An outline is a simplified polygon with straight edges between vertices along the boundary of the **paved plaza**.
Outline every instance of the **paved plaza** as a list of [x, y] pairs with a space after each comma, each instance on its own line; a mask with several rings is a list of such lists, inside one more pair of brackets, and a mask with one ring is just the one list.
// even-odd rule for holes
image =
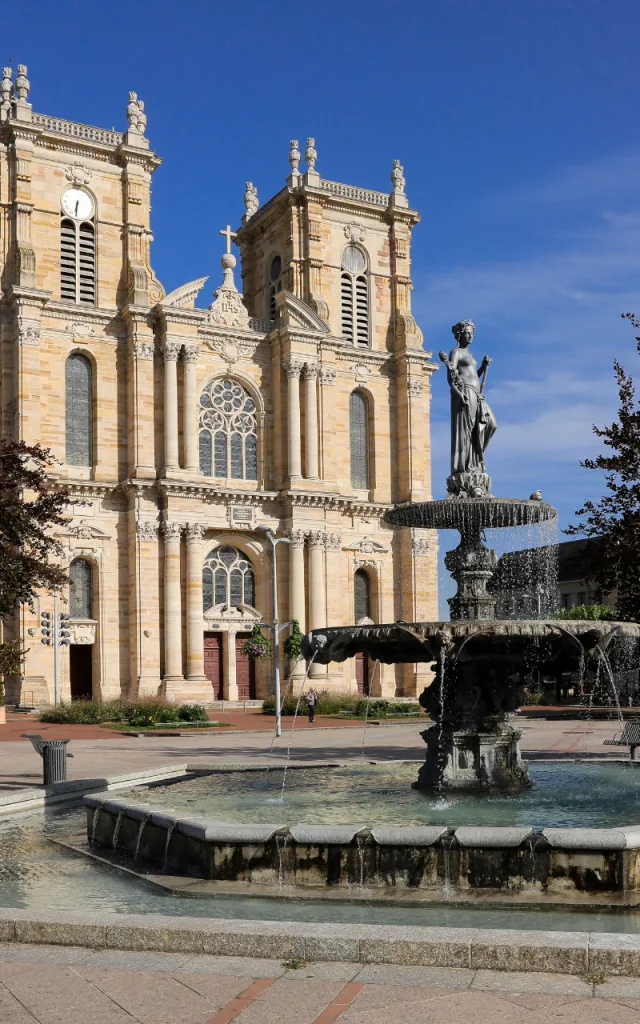
[[5, 1024], [229, 1024], [334, 1024], [392, 1024], [405, 1020], [418, 1024], [535, 1024], [636, 1024], [640, 1016], [640, 980], [620, 977], [607, 980], [556, 974], [529, 974], [445, 968], [407, 967], [341, 963], [283, 964], [277, 961], [240, 958], [92, 950], [68, 947], [0, 946], [0, 1020]]

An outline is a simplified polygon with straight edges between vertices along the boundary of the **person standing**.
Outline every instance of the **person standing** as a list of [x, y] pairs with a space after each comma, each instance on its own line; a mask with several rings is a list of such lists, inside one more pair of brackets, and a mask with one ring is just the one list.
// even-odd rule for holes
[[318, 701], [318, 695], [316, 690], [312, 688], [308, 692], [306, 698], [308, 709], [308, 714], [309, 724], [313, 724], [315, 716], [316, 708]]

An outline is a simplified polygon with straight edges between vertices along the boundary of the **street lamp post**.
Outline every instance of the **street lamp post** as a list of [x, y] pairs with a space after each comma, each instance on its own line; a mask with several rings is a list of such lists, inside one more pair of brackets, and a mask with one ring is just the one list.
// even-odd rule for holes
[[282, 733], [281, 722], [280, 652], [279, 634], [289, 623], [279, 626], [278, 604], [277, 556], [276, 552], [278, 543], [291, 543], [287, 537], [276, 537], [275, 533], [268, 527], [261, 526], [256, 529], [267, 536], [272, 546], [272, 574], [273, 596], [273, 648], [274, 672], [275, 705], [276, 721], [275, 734], [278, 738]]

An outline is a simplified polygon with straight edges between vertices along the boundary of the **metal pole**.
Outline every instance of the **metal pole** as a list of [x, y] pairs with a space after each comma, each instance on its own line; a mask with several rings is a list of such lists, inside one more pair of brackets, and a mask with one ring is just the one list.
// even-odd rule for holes
[[58, 597], [57, 592], [54, 592], [53, 599], [53, 619], [52, 638], [54, 649], [54, 703], [57, 707], [60, 702], [59, 658], [59, 627], [58, 604]]
[[276, 553], [277, 541], [273, 534], [268, 534], [272, 544], [273, 558], [273, 631], [274, 643], [273, 642], [274, 660], [275, 704], [276, 722], [275, 733], [276, 737], [281, 736], [281, 709], [280, 676], [279, 633], [277, 577], [277, 558]]

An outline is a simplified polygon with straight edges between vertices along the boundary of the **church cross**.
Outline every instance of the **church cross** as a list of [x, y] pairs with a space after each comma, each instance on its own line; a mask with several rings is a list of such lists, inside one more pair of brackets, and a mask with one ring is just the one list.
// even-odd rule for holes
[[219, 230], [221, 235], [225, 236], [226, 240], [226, 252], [227, 254], [231, 253], [231, 240], [235, 238], [237, 233], [232, 231], [229, 224], [225, 229]]

